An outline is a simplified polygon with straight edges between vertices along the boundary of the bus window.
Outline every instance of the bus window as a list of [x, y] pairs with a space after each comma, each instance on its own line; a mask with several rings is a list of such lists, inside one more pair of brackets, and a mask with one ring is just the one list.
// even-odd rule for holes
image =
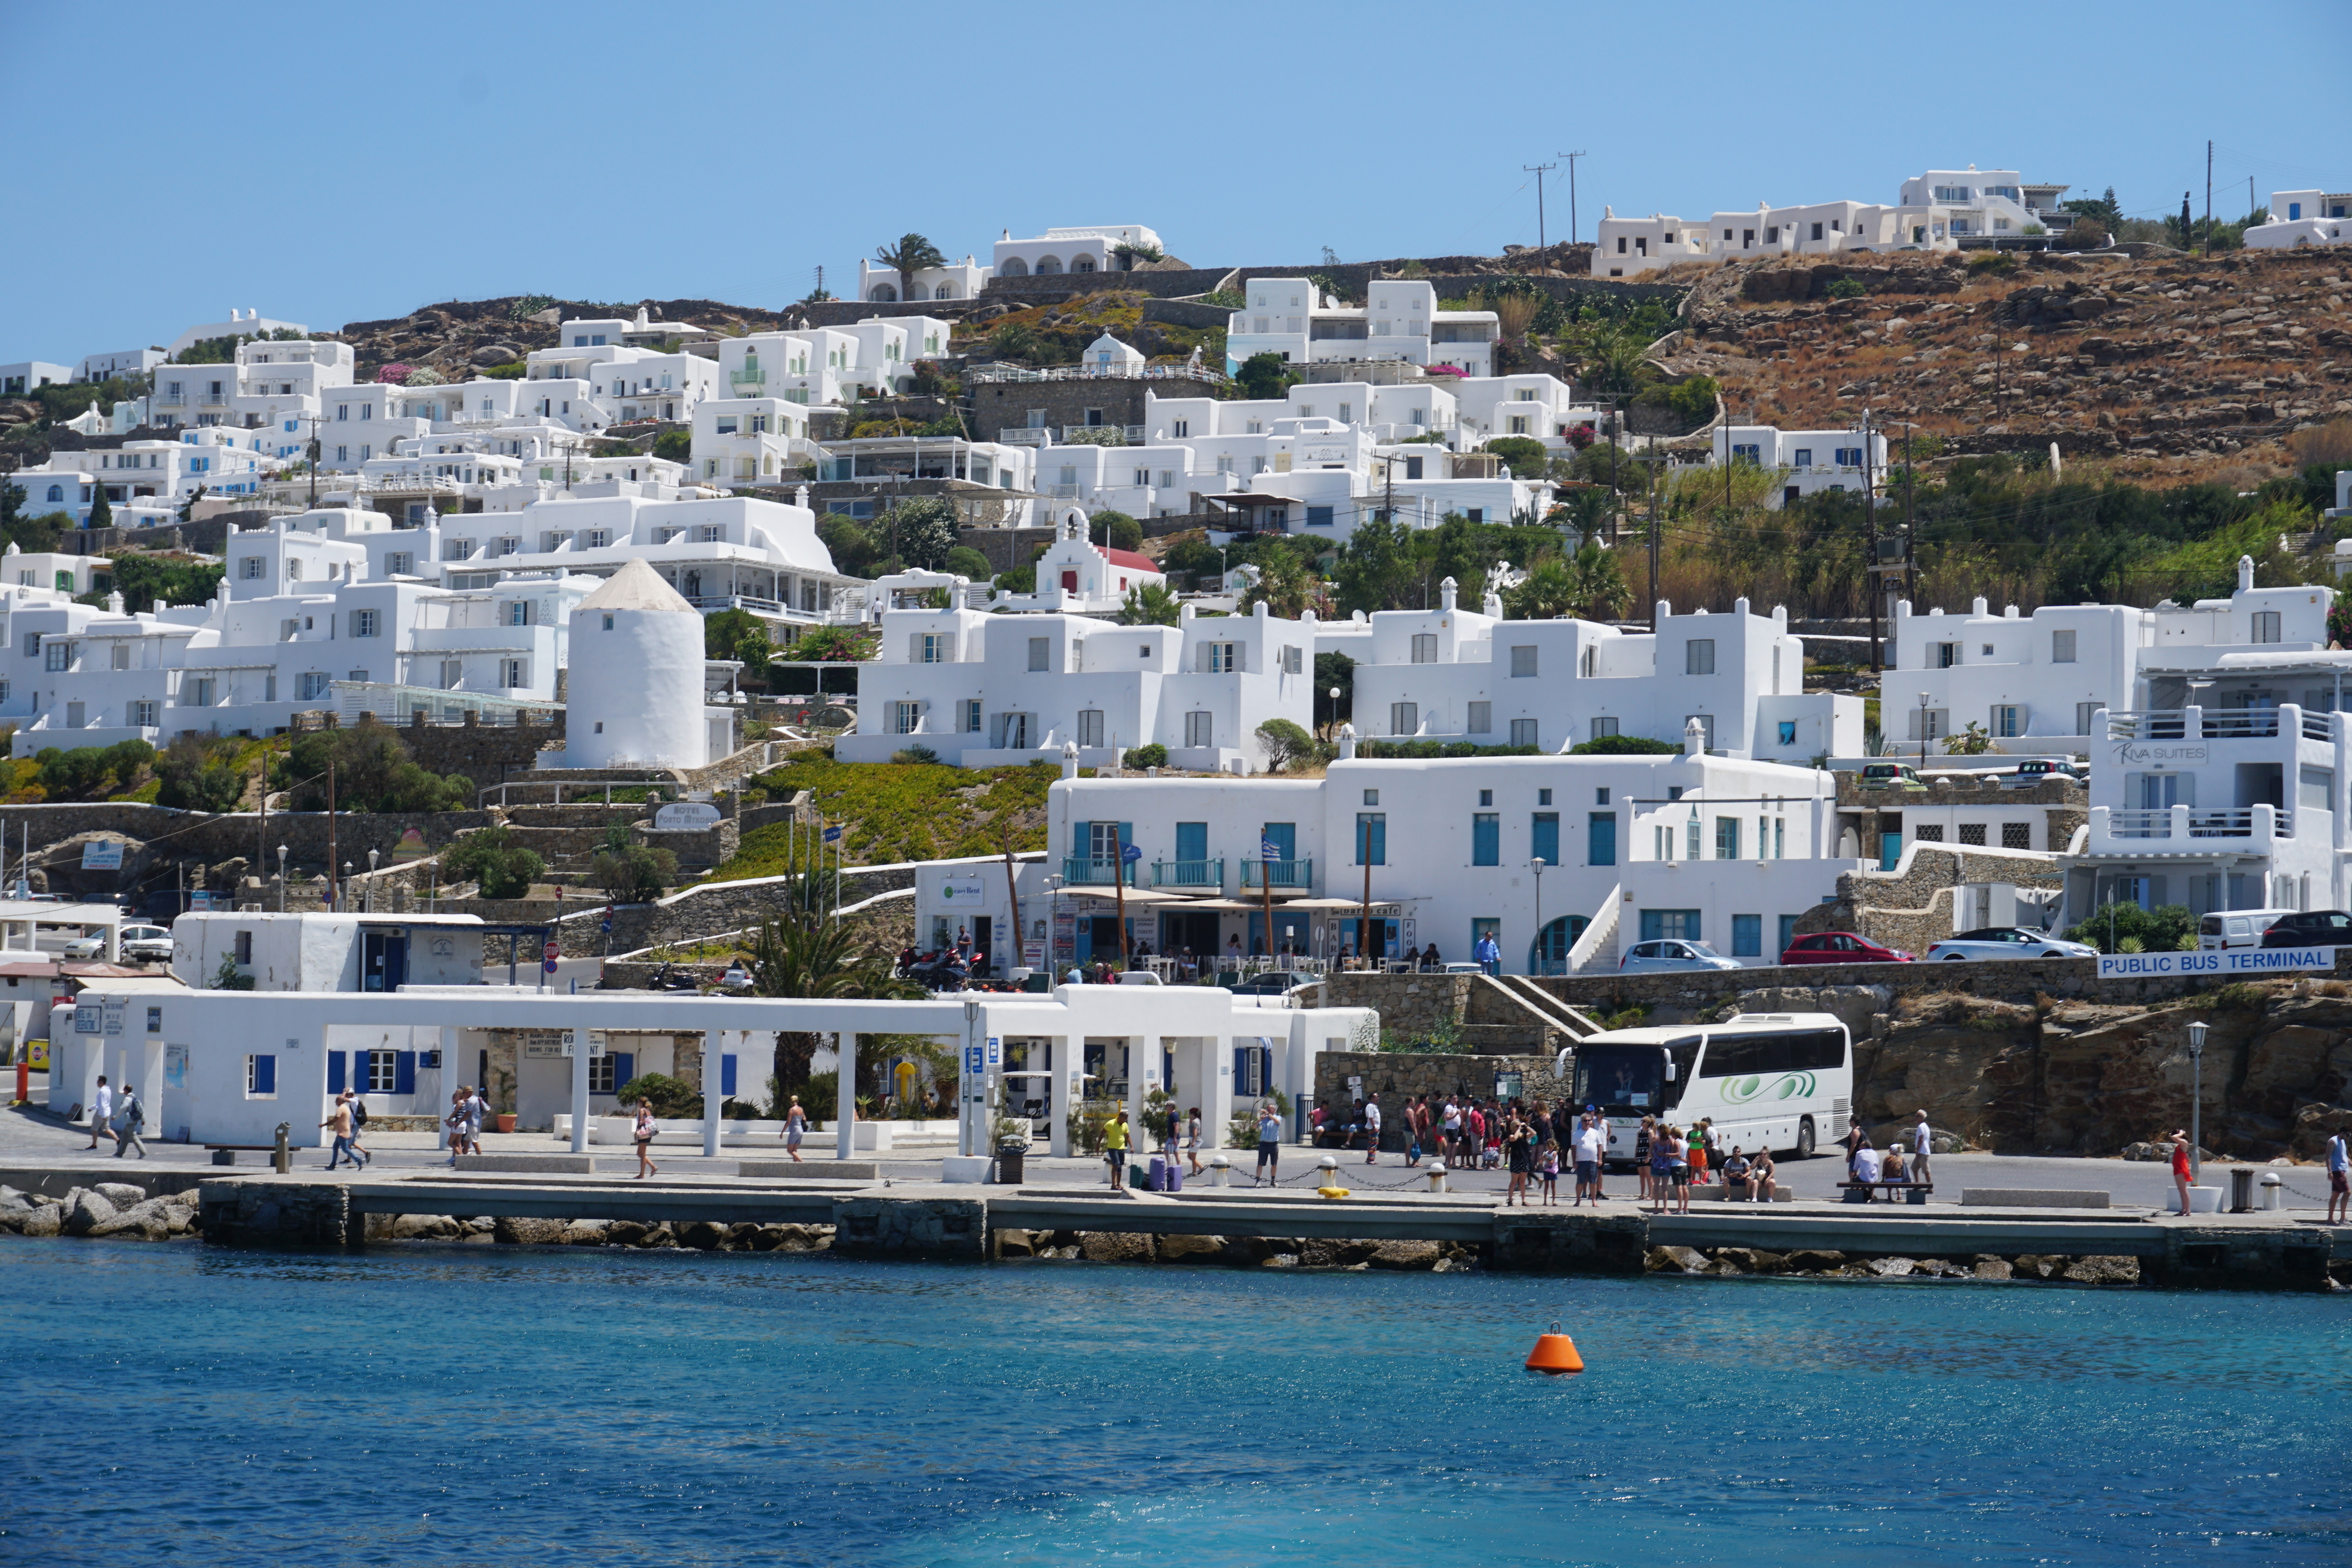
[[1580, 1105], [1597, 1105], [1606, 1113], [1620, 1115], [1650, 1113], [1662, 1107], [1664, 1053], [1658, 1046], [1598, 1046], [1578, 1049], [1573, 1061], [1574, 1101]]
[[1671, 1054], [1675, 1067], [1675, 1076], [1664, 1084], [1664, 1105], [1670, 1109], [1679, 1105], [1691, 1083], [1702, 1044], [1702, 1037], [1694, 1036], [1668, 1042], [1666, 1049]]

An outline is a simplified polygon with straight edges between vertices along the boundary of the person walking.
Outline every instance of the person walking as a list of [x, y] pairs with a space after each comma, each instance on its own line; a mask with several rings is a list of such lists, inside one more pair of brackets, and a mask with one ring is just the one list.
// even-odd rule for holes
[[331, 1129], [332, 1138], [330, 1159], [325, 1168], [331, 1171], [336, 1169], [338, 1160], [345, 1161], [352, 1168], [363, 1168], [364, 1159], [353, 1146], [353, 1125], [351, 1109], [352, 1092], [345, 1090], [337, 1098], [330, 1116], [319, 1125], [323, 1129]]
[[1858, 1117], [1850, 1120], [1849, 1129], [1845, 1137], [1846, 1157], [1850, 1181], [1853, 1177], [1858, 1155], [1863, 1149], [1869, 1146], [1869, 1138]]
[[1540, 1145], [1538, 1152], [1538, 1170], [1542, 1181], [1543, 1207], [1557, 1207], [1557, 1189], [1561, 1162], [1560, 1150], [1557, 1140], [1547, 1138]]
[[1378, 1093], [1374, 1092], [1368, 1097], [1364, 1111], [1364, 1122], [1366, 1132], [1367, 1166], [1376, 1165], [1381, 1140], [1382, 1120]]
[[1922, 1108], [1917, 1113], [1913, 1136], [1914, 1154], [1911, 1163], [1914, 1182], [1924, 1184], [1929, 1182], [1929, 1158], [1931, 1152], [1932, 1135], [1927, 1113]]
[[1589, 1201], [1598, 1204], [1597, 1167], [1601, 1157], [1601, 1135], [1592, 1117], [1585, 1116], [1576, 1134], [1575, 1160], [1576, 1190], [1571, 1207]]
[[657, 1130], [657, 1125], [648, 1097], [640, 1096], [635, 1114], [633, 1131], [633, 1140], [638, 1158], [639, 1167], [635, 1179], [642, 1179], [650, 1175], [658, 1174], [658, 1167], [650, 1159], [650, 1150]]
[[474, 1086], [469, 1092], [467, 1105], [467, 1140], [469, 1151], [478, 1155], [482, 1154], [481, 1134], [484, 1124], [489, 1119], [490, 1112], [481, 1086]]
[[2179, 1201], [2178, 1217], [2188, 1218], [2191, 1212], [2189, 1191], [2192, 1176], [2191, 1159], [2187, 1132], [2183, 1128], [2171, 1135], [2171, 1169]]
[[1501, 955], [1498, 941], [1489, 933], [1481, 937], [1475, 946], [1474, 956], [1484, 973], [1489, 976], [1499, 976]]
[[793, 1163], [803, 1163], [799, 1150], [808, 1126], [808, 1117], [795, 1094], [790, 1100], [785, 1117], [782, 1134], [788, 1155]]
[[1257, 1170], [1252, 1186], [1278, 1185], [1278, 1161], [1282, 1124], [1272, 1103], [1261, 1103], [1258, 1117]]
[[447, 1134], [447, 1145], [450, 1152], [449, 1166], [456, 1167], [459, 1155], [465, 1152], [467, 1090], [464, 1085], [453, 1091], [450, 1108], [442, 1119]]
[[1189, 1174], [1196, 1176], [1202, 1174], [1204, 1168], [1200, 1158], [1202, 1131], [1202, 1114], [1199, 1107], [1191, 1107], [1187, 1114], [1185, 1147], [1190, 1167]]
[[352, 1116], [352, 1149], [365, 1160], [372, 1161], [373, 1152], [364, 1149], [363, 1141], [369, 1116], [363, 1095], [354, 1088], [350, 1095]]
[[1108, 1168], [1109, 1186], [1115, 1192], [1122, 1188], [1125, 1177], [1125, 1169], [1129, 1140], [1129, 1131], [1125, 1111], [1113, 1111], [1104, 1128], [1104, 1152]]
[[146, 1159], [148, 1152], [141, 1135], [144, 1124], [143, 1106], [137, 1098], [135, 1086], [126, 1082], [113, 1119], [113, 1129], [117, 1145], [114, 1157], [122, 1158], [131, 1145], [137, 1145], [140, 1158]]
[[2348, 1155], [2346, 1134], [2340, 1129], [2332, 1134], [2326, 1147], [2325, 1161], [2328, 1177], [2330, 1194], [2327, 1213], [2327, 1224], [2337, 1224], [2352, 1218], [2352, 1155]]
[[85, 1147], [89, 1150], [96, 1150], [100, 1134], [110, 1132], [114, 1096], [107, 1077], [102, 1074], [98, 1077], [89, 1111], [89, 1142]]

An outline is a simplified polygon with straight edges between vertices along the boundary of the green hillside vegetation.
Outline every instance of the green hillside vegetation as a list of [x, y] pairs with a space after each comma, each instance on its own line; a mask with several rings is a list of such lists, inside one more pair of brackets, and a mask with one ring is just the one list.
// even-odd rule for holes
[[[1041, 762], [1018, 768], [964, 769], [936, 764], [844, 764], [826, 752], [814, 751], [758, 777], [756, 783], [771, 800], [787, 800], [802, 789], [811, 791], [819, 812], [831, 823], [846, 823], [845, 860], [851, 864], [871, 864], [998, 853], [1003, 849], [993, 825], [1001, 820], [1007, 825], [1015, 852], [1046, 848], [1045, 809], [1047, 789], [1059, 775], [1058, 766]], [[782, 874], [793, 869], [793, 830], [790, 824], [770, 824], [743, 834], [737, 854], [709, 874], [717, 881]]]

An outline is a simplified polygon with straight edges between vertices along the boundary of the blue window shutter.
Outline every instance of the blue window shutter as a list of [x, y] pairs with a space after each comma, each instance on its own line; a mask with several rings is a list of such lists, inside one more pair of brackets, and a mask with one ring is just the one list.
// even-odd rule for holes
[[330, 1094], [341, 1094], [346, 1083], [346, 1053], [340, 1051], [327, 1052], [327, 1089]]
[[1072, 823], [1071, 857], [1080, 859], [1087, 858], [1091, 852], [1091, 821], [1079, 821]]
[[614, 1067], [614, 1087], [616, 1092], [635, 1077], [634, 1064], [635, 1053], [612, 1052]]
[[394, 1092], [405, 1095], [415, 1093], [416, 1054], [414, 1051], [395, 1051], [395, 1081]]
[[721, 1057], [720, 1089], [722, 1095], [731, 1096], [736, 1092], [738, 1079], [738, 1057], [733, 1054], [726, 1054]]
[[253, 1067], [252, 1077], [255, 1094], [270, 1094], [275, 1092], [275, 1054], [257, 1054], [252, 1058]]

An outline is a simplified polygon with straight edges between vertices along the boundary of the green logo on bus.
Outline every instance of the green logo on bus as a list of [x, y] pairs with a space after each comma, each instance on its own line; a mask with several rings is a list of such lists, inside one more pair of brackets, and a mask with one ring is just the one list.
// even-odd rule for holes
[[1770, 1101], [1811, 1097], [1816, 1092], [1817, 1076], [1810, 1071], [1769, 1076], [1752, 1075], [1726, 1080], [1722, 1091], [1723, 1099], [1729, 1104], [1744, 1104], [1756, 1101]]

